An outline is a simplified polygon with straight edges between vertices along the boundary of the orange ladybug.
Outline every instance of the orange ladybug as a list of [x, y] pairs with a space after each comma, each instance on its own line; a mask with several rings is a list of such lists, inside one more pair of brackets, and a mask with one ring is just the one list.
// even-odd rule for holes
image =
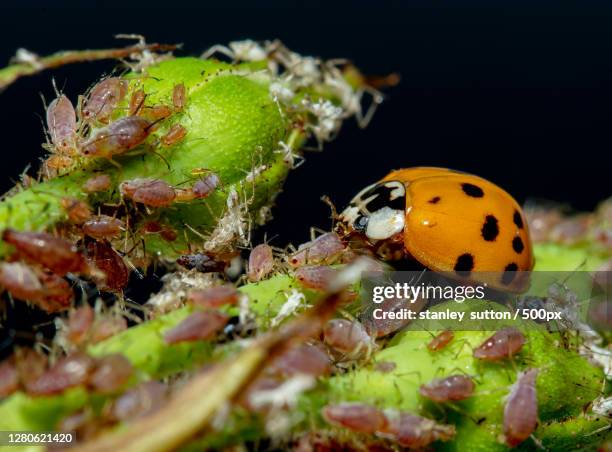
[[450, 273], [455, 277], [483, 282], [494, 288], [514, 292], [524, 291], [529, 273], [535, 265], [527, 223], [520, 207], [511, 195], [496, 185], [480, 177], [448, 169], [431, 167], [416, 167], [393, 171], [380, 181], [367, 187], [357, 194], [339, 217], [341, 231], [348, 234], [359, 234], [383, 258], [389, 260], [412, 258], [431, 270]]

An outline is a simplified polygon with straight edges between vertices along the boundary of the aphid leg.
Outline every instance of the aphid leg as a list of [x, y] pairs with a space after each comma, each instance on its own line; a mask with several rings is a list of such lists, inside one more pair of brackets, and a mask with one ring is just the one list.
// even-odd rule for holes
[[233, 51], [226, 46], [218, 44], [214, 45], [201, 54], [200, 57], [202, 59], [208, 59], [215, 54], [218, 53], [225, 56], [229, 58], [233, 61], [235, 60], [235, 55]]

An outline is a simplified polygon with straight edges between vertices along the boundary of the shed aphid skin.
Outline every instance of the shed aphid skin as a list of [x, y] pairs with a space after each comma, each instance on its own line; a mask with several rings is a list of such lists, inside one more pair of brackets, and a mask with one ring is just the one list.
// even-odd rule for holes
[[454, 332], [450, 330], [444, 330], [434, 337], [427, 345], [428, 351], [435, 352], [444, 349], [454, 338]]
[[420, 386], [419, 393], [423, 396], [435, 402], [441, 403], [459, 401], [473, 396], [475, 386], [473, 380], [469, 376], [463, 375], [453, 375], [448, 377], [433, 380]]
[[253, 40], [231, 41], [228, 46], [219, 45], [215, 45], [211, 47], [199, 57], [203, 59], [208, 59], [218, 53], [223, 55], [229, 58], [235, 62], [246, 61], [258, 61], [265, 60], [268, 56], [268, 50]]
[[503, 427], [506, 444], [510, 447], [515, 447], [530, 437], [536, 428], [538, 421], [538, 408], [536, 388], [536, 380], [538, 373], [538, 369], [529, 369], [524, 372], [520, 373], [515, 384], [513, 385], [505, 405]]
[[511, 358], [521, 350], [525, 342], [525, 336], [517, 329], [513, 327], [506, 327], [497, 332], [486, 340], [478, 347], [474, 350], [473, 354], [474, 358], [486, 361], [499, 361]]

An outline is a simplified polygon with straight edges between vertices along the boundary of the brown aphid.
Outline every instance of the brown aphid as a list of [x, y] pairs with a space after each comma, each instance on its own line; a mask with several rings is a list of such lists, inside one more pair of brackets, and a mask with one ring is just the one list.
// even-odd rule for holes
[[216, 259], [215, 256], [204, 253], [197, 253], [195, 254], [191, 254], [183, 255], [177, 258], [176, 263], [188, 269], [194, 269], [200, 272], [204, 273], [223, 272], [227, 266], [227, 261]]
[[506, 327], [495, 333], [474, 350], [473, 354], [474, 358], [489, 361], [498, 361], [510, 358], [520, 351], [525, 342], [525, 338], [521, 331], [513, 327]]
[[94, 323], [91, 329], [90, 336], [91, 343], [94, 344], [100, 342], [121, 332], [127, 329], [127, 322], [124, 317], [115, 315], [100, 316]]
[[117, 421], [130, 421], [150, 414], [156, 411], [166, 403], [169, 394], [168, 387], [164, 384], [157, 381], [147, 381], [136, 386], [128, 390], [114, 401], [110, 409], [110, 418]]
[[256, 282], [260, 281], [269, 275], [274, 269], [274, 259], [272, 249], [268, 244], [261, 244], [254, 247], [249, 256], [247, 277], [250, 282]]
[[14, 361], [14, 357], [11, 356], [0, 363], [0, 397], [6, 397], [15, 392], [19, 389], [19, 375]]
[[125, 224], [122, 220], [106, 215], [98, 215], [84, 222], [82, 226], [83, 233], [88, 236], [98, 240], [106, 240], [118, 237], [125, 228]]
[[76, 246], [64, 239], [45, 232], [22, 232], [11, 229], [6, 229], [2, 235], [2, 239], [6, 242], [14, 246], [19, 255], [29, 261], [37, 263], [47, 268], [57, 275], [62, 276], [69, 272], [86, 274], [91, 273], [91, 269], [84, 258], [77, 250]]
[[26, 387], [28, 394], [33, 395], [48, 395], [57, 394], [62, 392], [69, 388], [85, 384], [94, 368], [94, 359], [81, 352], [77, 352], [59, 360], [50, 368], [35, 380], [29, 383]]
[[47, 312], [58, 312], [67, 309], [73, 300], [74, 294], [68, 282], [59, 276], [38, 271], [21, 262], [0, 263], [0, 286], [10, 293], [12, 297], [20, 300], [29, 301]]
[[95, 313], [92, 307], [88, 305], [84, 305], [70, 312], [67, 322], [66, 333], [66, 337], [69, 342], [74, 345], [80, 345], [86, 343], [90, 333], [90, 331], [95, 319]]
[[96, 157], [109, 159], [114, 156], [123, 154], [135, 148], [145, 142], [145, 141], [153, 130], [156, 123], [139, 116], [127, 116], [114, 121], [107, 126], [103, 128], [96, 130], [92, 137], [83, 143], [80, 148], [81, 154], [88, 157]]
[[367, 434], [373, 434], [385, 430], [387, 423], [387, 419], [384, 412], [373, 406], [359, 403], [342, 403], [340, 404], [334, 404], [326, 405], [322, 410], [322, 416], [328, 423], [357, 432]]
[[46, 118], [48, 131], [54, 151], [59, 154], [70, 155], [74, 155], [76, 152], [77, 119], [75, 110], [69, 99], [65, 95], [61, 95], [52, 101], [47, 108], [46, 113]]
[[458, 401], [463, 400], [472, 396], [474, 391], [475, 386], [473, 381], [470, 377], [463, 375], [453, 375], [448, 377], [439, 379], [435, 379], [426, 384], [421, 385], [419, 391], [422, 396], [439, 403]]
[[79, 225], [84, 223], [91, 217], [92, 213], [90, 208], [86, 203], [75, 198], [64, 197], [61, 201], [61, 205], [68, 217], [69, 222], [75, 224]]
[[450, 330], [445, 330], [441, 332], [430, 341], [427, 346], [428, 350], [433, 352], [438, 351], [444, 348], [453, 340], [454, 336], [454, 332]]
[[187, 301], [203, 308], [217, 308], [228, 305], [236, 305], [239, 299], [240, 294], [233, 284], [226, 284], [199, 290], [193, 290], [188, 294]]
[[177, 231], [172, 228], [168, 227], [164, 227], [160, 232], [160, 237], [164, 240], [169, 242], [173, 242], [174, 241], [178, 238], [178, 234]]
[[126, 385], [133, 373], [133, 368], [129, 360], [120, 354], [109, 354], [96, 361], [96, 367], [89, 379], [89, 385], [97, 392], [104, 394], [108, 394], [116, 392]]
[[122, 195], [136, 202], [152, 207], [162, 207], [170, 205], [176, 199], [176, 193], [173, 187], [163, 180], [155, 179], [132, 179], [121, 183], [120, 188]]
[[101, 174], [94, 176], [90, 177], [84, 184], [82, 188], [87, 193], [94, 193], [106, 191], [111, 188], [111, 179], [109, 175], [105, 174]]
[[372, 340], [361, 323], [344, 319], [333, 319], [328, 321], [323, 330], [324, 341], [330, 348], [356, 359], [368, 353], [371, 349], [373, 344]]
[[142, 88], [135, 91], [132, 95], [130, 99], [129, 106], [129, 116], [138, 115], [141, 111], [144, 105], [145, 100], [146, 96], [145, 92]]
[[141, 114], [151, 121], [156, 122], [167, 118], [173, 114], [173, 112], [171, 108], [167, 106], [163, 105], [159, 105], [157, 106], [153, 106], [144, 110]]
[[183, 140], [187, 134], [187, 129], [183, 126], [179, 124], [174, 124], [168, 131], [166, 134], [162, 136], [160, 140], [163, 146], [171, 146]]
[[323, 346], [319, 344], [302, 344], [291, 348], [273, 360], [267, 370], [269, 374], [276, 375], [287, 378], [299, 374], [305, 374], [317, 377], [327, 375], [331, 372], [331, 361]]
[[331, 264], [337, 261], [341, 254], [346, 248], [346, 246], [335, 232], [329, 232], [320, 236], [314, 240], [300, 245], [297, 251], [289, 257], [288, 261], [291, 266], [296, 267], [308, 264]]
[[503, 426], [506, 444], [510, 447], [515, 447], [531, 436], [537, 425], [538, 413], [538, 409], [536, 387], [536, 380], [538, 373], [538, 369], [529, 369], [524, 372], [520, 373], [506, 401], [504, 412], [504, 417]]
[[88, 121], [96, 121], [104, 123], [108, 123], [114, 110], [116, 109], [118, 104], [124, 99], [127, 93], [128, 81], [115, 77], [111, 77], [103, 80], [96, 84], [89, 92], [83, 106], [82, 113], [83, 118]]
[[172, 96], [172, 101], [174, 109], [177, 112], [181, 111], [184, 109], [186, 102], [186, 89], [184, 84], [181, 83], [174, 86]]
[[120, 292], [127, 286], [129, 279], [130, 271], [121, 255], [115, 251], [109, 243], [98, 241], [92, 241], [87, 244], [87, 252], [90, 259], [94, 262], [97, 269], [104, 273], [105, 277], [103, 281], [99, 281], [98, 285], [99, 289], [114, 292]]
[[325, 290], [333, 279], [335, 278], [338, 272], [331, 267], [322, 265], [317, 266], [305, 266], [298, 268], [295, 272], [295, 277], [299, 284], [306, 288], [316, 290]]
[[164, 339], [167, 344], [174, 344], [182, 342], [190, 342], [200, 340], [211, 340], [222, 330], [229, 320], [229, 316], [221, 312], [209, 310], [210, 311], [197, 311], [191, 314], [178, 325], [165, 333]]
[[149, 234], [153, 234], [161, 232], [163, 230], [163, 226], [157, 221], [150, 220], [152, 221], [146, 221], [143, 225], [143, 232]]
[[453, 439], [456, 432], [455, 427], [451, 425], [445, 425], [439, 424], [432, 420], [418, 416], [403, 412], [397, 413], [386, 413], [388, 424], [382, 432], [383, 436], [387, 437], [401, 446], [412, 449], [418, 449], [426, 447], [435, 441], [439, 440], [446, 441]]

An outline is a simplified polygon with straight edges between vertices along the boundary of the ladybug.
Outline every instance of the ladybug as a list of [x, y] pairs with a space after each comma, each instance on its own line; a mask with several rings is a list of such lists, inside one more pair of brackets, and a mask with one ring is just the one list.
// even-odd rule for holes
[[527, 223], [519, 205], [511, 195], [496, 185], [480, 177], [448, 169], [432, 167], [416, 167], [392, 171], [380, 181], [365, 188], [356, 195], [345, 210], [339, 216], [339, 231], [347, 236], [359, 235], [381, 257], [386, 260], [413, 259], [425, 267], [437, 272], [444, 272], [455, 278], [485, 283], [492, 288], [513, 292], [525, 291], [528, 276], [534, 265], [534, 259]]

